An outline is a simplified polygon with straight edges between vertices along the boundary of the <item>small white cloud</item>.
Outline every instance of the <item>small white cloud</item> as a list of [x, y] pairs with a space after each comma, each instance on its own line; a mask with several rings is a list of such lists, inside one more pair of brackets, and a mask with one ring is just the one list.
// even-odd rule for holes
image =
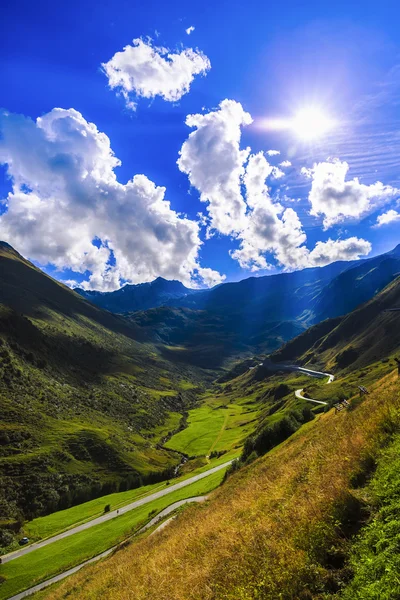
[[79, 287], [79, 285], [77, 281], [75, 280], [70, 279], [66, 280], [60, 280], [61, 282], [72, 289]]
[[269, 156], [273, 156], [280, 155], [280, 151], [271, 149], [272, 150], [269, 150], [265, 153]]
[[101, 65], [107, 77], [110, 88], [115, 89], [125, 98], [126, 106], [135, 111], [138, 98], [152, 98], [159, 96], [169, 102], [176, 102], [185, 94], [189, 92], [190, 86], [196, 75], [205, 75], [211, 67], [209, 59], [201, 51], [190, 48], [186, 48], [177, 54], [166, 48], [153, 46], [151, 39], [144, 40], [140, 38], [133, 40], [132, 45], [127, 45], [122, 51], [118, 52], [107, 62]]
[[283, 168], [287, 168], [291, 166], [292, 164], [289, 160], [285, 160], [278, 164]]
[[278, 179], [285, 176], [285, 173], [279, 168], [275, 166], [272, 169], [272, 176], [274, 179]]
[[310, 264], [317, 266], [323, 266], [339, 260], [347, 261], [356, 260], [363, 256], [368, 255], [371, 251], [372, 247], [369, 241], [355, 237], [353, 237], [343, 240], [332, 240], [330, 239], [326, 242], [317, 242], [314, 249], [310, 252], [309, 259]]
[[376, 223], [373, 227], [380, 227], [396, 221], [400, 220], [400, 213], [395, 210], [392, 209], [378, 216]]
[[199, 268], [198, 273], [203, 283], [208, 287], [212, 287], [220, 284], [226, 279], [226, 275], [222, 275], [216, 271], [209, 268]]
[[310, 214], [314, 216], [324, 215], [323, 223], [325, 230], [337, 223], [351, 219], [358, 219], [400, 194], [400, 190], [383, 184], [379, 181], [370, 185], [363, 184], [356, 178], [346, 181], [349, 166], [347, 162], [334, 159], [335, 160], [315, 164], [312, 169], [302, 168], [301, 173], [312, 180], [311, 190], [308, 198], [311, 204]]
[[186, 30], [185, 29], [187, 35], [190, 35], [195, 29], [195, 27], [193, 26], [188, 27]]

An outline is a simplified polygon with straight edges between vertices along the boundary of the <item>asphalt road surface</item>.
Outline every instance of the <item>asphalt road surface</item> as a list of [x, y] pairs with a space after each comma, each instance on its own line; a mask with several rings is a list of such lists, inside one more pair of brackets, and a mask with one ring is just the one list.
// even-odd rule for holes
[[[293, 367], [294, 370], [310, 375], [310, 376], [319, 378], [328, 377], [327, 385], [328, 384], [332, 383], [334, 380], [334, 375], [328, 373], [320, 372], [301, 367]], [[303, 395], [303, 388], [302, 388], [295, 391], [296, 398], [323, 405], [327, 405], [329, 403], [322, 401], [308, 398]]]

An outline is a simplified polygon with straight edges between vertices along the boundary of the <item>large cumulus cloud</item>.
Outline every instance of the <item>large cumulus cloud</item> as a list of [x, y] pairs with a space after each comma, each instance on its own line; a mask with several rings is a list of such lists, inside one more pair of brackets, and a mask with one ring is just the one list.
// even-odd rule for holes
[[[242, 127], [252, 123], [251, 116], [244, 110], [240, 103], [232, 100], [224, 100], [217, 109], [205, 114], [189, 115], [185, 124], [194, 129], [183, 144], [178, 161], [178, 168], [189, 176], [190, 183], [200, 192], [200, 198], [207, 206], [209, 235], [215, 232], [237, 239], [240, 245], [230, 253], [232, 258], [238, 261], [242, 267], [254, 271], [271, 268], [273, 260], [286, 269], [292, 269], [327, 264], [337, 259], [349, 260], [357, 258], [370, 252], [371, 246], [369, 242], [354, 237], [347, 240], [335, 240], [321, 241], [310, 251], [306, 245], [307, 238], [298, 215], [292, 208], [285, 208], [271, 197], [267, 179], [283, 177], [284, 173], [269, 163], [264, 153], [252, 154], [250, 148], [241, 149]], [[278, 151], [268, 151], [266, 155], [276, 155]]]
[[208, 284], [220, 283], [223, 278], [216, 272], [199, 265], [198, 254], [201, 243], [198, 223], [175, 212], [165, 197], [165, 188], [158, 186], [141, 173], [124, 184], [117, 181], [115, 169], [121, 162], [113, 155], [109, 138], [74, 109], [67, 110], [56, 108], [35, 122], [23, 116], [5, 113], [1, 115], [0, 163], [6, 164], [14, 188], [5, 201], [7, 207], [0, 219], [0, 238], [16, 246], [23, 254], [44, 264], [51, 263], [61, 270], [67, 268], [80, 273], [90, 272], [90, 276], [83, 284], [86, 288], [109, 290], [119, 287], [121, 281], [142, 282], [151, 280], [158, 276], [178, 279], [189, 285], [204, 281]]

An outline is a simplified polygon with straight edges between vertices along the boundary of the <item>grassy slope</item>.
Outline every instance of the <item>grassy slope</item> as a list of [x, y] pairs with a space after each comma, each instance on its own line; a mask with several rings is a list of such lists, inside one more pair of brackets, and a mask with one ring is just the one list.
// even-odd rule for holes
[[177, 501], [195, 496], [206, 494], [219, 485], [224, 475], [224, 469], [184, 488], [129, 512], [103, 524], [95, 526], [89, 530], [78, 533], [10, 562], [0, 566], [0, 575], [6, 579], [0, 586], [0, 599], [5, 599], [10, 596], [58, 573], [68, 569], [98, 554], [129, 537], [146, 522], [157, 513]]
[[307, 403], [295, 399], [294, 390], [310, 384], [310, 376], [293, 373], [281, 373], [273, 375], [261, 369], [251, 370], [247, 367], [244, 373], [227, 381], [214, 384], [213, 388], [201, 397], [202, 405], [189, 411], [186, 428], [174, 435], [164, 446], [193, 456], [206, 456], [213, 452], [225, 452], [242, 448], [247, 437], [260, 427], [272, 424], [280, 420], [292, 410], [303, 408]]
[[53, 536], [72, 527], [101, 516], [104, 512], [104, 508], [108, 503], [113, 511], [114, 510], [149, 494], [153, 493], [165, 487], [165, 482], [140, 487], [132, 490], [107, 495], [76, 506], [41, 517], [36, 518], [31, 521], [24, 524], [24, 533], [33, 541]]
[[179, 459], [176, 455], [159, 447], [160, 440], [179, 426], [182, 415], [196, 398], [197, 386], [202, 384], [203, 375], [200, 371], [170, 364], [144, 339], [141, 330], [119, 317], [98, 309], [64, 286], [44, 274], [9, 247], [0, 244], [0, 501], [6, 497], [6, 504], [2, 505], [1, 516], [7, 520], [18, 519], [20, 511], [29, 516], [52, 510], [118, 489], [121, 480], [131, 486], [139, 484], [139, 477], [171, 469]]
[[178, 450], [191, 456], [208, 455], [213, 451], [217, 452], [228, 451], [241, 446], [248, 435], [253, 431], [261, 409], [260, 403], [253, 402], [248, 397], [236, 400], [232, 398], [226, 393], [209, 393], [202, 398], [203, 402], [201, 406], [189, 411], [187, 428], [177, 433], [164, 445], [168, 448]]
[[215, 494], [211, 504], [185, 514], [155, 539], [144, 540], [98, 565], [86, 569], [46, 596], [50, 600], [58, 600], [72, 595], [81, 600], [98, 597], [115, 600], [205, 600], [219, 598], [234, 600], [316, 599], [338, 591], [346, 578], [342, 557], [355, 524], [363, 518], [363, 504], [354, 488], [382, 444], [400, 425], [400, 406], [399, 383], [393, 372], [371, 387], [371, 393], [354, 410], [336, 415], [331, 411], [310, 422], [288, 440], [232, 477]]
[[351, 582], [344, 590], [342, 596], [344, 600], [397, 600], [400, 596], [400, 565], [399, 542], [400, 523], [399, 514], [400, 473], [400, 434], [397, 433], [388, 447], [383, 450], [379, 458], [376, 472], [369, 483], [363, 491], [363, 496], [368, 498], [371, 508], [371, 516], [368, 524], [361, 532], [350, 554], [350, 566], [353, 572], [353, 578]]

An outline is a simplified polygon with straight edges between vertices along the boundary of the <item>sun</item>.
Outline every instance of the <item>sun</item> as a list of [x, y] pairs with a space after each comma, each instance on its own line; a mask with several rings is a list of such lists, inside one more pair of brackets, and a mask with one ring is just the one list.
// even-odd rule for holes
[[308, 107], [299, 111], [291, 121], [290, 127], [296, 136], [304, 140], [311, 140], [324, 136], [334, 125], [334, 121], [318, 107]]

